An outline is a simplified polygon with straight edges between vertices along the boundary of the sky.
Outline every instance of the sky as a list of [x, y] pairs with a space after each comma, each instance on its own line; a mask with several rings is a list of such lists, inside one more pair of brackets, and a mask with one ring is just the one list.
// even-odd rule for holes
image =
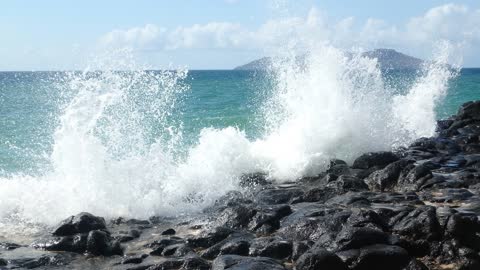
[[72, 1], [50, 0], [34, 1], [18, 0], [0, 2], [0, 70], [62, 70], [83, 69], [102, 56], [116, 51], [128, 49], [137, 62], [150, 68], [186, 67], [190, 69], [229, 69], [263, 56], [269, 56], [282, 49], [299, 48], [306, 50], [315, 44], [326, 44], [347, 50], [368, 50], [376, 48], [391, 48], [420, 58], [431, 59], [436, 46], [443, 41], [448, 41], [456, 50], [455, 57], [463, 59], [463, 65], [467, 67], [480, 67], [480, 0], [453, 1], [415, 0], [392, 1], [368, 0], [361, 1], [305, 0], [177, 0], [173, 1], [135, 0]]

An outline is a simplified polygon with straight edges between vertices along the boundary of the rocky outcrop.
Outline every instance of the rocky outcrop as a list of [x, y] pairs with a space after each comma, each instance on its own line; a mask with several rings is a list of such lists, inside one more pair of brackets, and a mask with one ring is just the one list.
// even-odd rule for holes
[[74, 216], [69, 217], [60, 223], [54, 230], [51, 237], [47, 237], [36, 241], [31, 245], [33, 248], [42, 249], [50, 251], [65, 251], [79, 253], [86, 253], [97, 256], [100, 255], [108, 256], [115, 255], [122, 255], [123, 251], [119, 241], [115, 240], [111, 237], [110, 233], [106, 228], [106, 224], [104, 218], [95, 216], [89, 213], [82, 212]]
[[[367, 270], [385, 269], [398, 270], [449, 269], [455, 270], [480, 269], [480, 124], [480, 102], [471, 102], [462, 106], [457, 115], [438, 123], [438, 134], [431, 138], [420, 138], [408, 147], [389, 152], [374, 152], [361, 155], [350, 165], [338, 159], [332, 161], [327, 171], [316, 176], [277, 184], [261, 173], [245, 175], [241, 179], [242, 191], [231, 192], [196, 216], [171, 218], [153, 217], [148, 220], [127, 220], [120, 218], [107, 222], [102, 218], [84, 212], [68, 218], [55, 227], [52, 234], [37, 240], [29, 247], [12, 243], [0, 243], [0, 268], [30, 268], [60, 266], [106, 269], [228, 269]], [[14, 250], [33, 248], [38, 249], [36, 255], [26, 259], [14, 258]], [[94, 267], [88, 258], [96, 257]], [[127, 254], [123, 256], [122, 241]]]

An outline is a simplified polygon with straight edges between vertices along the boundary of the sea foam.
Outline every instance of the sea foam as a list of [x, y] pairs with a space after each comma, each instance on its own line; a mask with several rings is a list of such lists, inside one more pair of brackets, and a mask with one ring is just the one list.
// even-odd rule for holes
[[[295, 180], [303, 176], [314, 175], [322, 171], [331, 158], [341, 158], [351, 163], [356, 156], [368, 151], [387, 150], [407, 144], [419, 137], [433, 135], [435, 130], [435, 107], [446, 94], [449, 80], [456, 74], [446, 63], [445, 51], [440, 53], [437, 60], [428, 64], [409, 90], [402, 94], [386, 84], [376, 60], [349, 54], [331, 46], [319, 45], [309, 49], [301, 64], [296, 57], [277, 57], [269, 71], [274, 86], [264, 100], [257, 122], [264, 127], [264, 135], [249, 140], [243, 131], [231, 126], [221, 129], [205, 128], [200, 132], [198, 142], [179, 155], [178, 149], [182, 149], [182, 125], [175, 116], [178, 104], [189, 87], [185, 82], [187, 70], [167, 71], [157, 73], [147, 72], [130, 63], [110, 66], [93, 76], [89, 72], [71, 74], [59, 84], [67, 93], [72, 93], [73, 97], [63, 110], [55, 136], [51, 158], [52, 168], [46, 168], [42, 176], [17, 175], [0, 180], [0, 235], [30, 233], [34, 224], [51, 225], [68, 216], [85, 210], [101, 216], [147, 218], [153, 215], [175, 215], [200, 210], [231, 190], [237, 190], [239, 178], [244, 173], [264, 172], [277, 181]], [[111, 70], [127, 68], [137, 71], [121, 72]]]

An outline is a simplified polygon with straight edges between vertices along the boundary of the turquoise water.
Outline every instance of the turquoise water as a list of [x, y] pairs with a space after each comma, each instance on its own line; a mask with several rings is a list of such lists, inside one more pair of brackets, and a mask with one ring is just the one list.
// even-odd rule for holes
[[[49, 165], [49, 159], [54, 141], [54, 133], [59, 125], [59, 119], [66, 105], [75, 94], [73, 90], [67, 90], [64, 86], [68, 73], [60, 72], [0, 72], [0, 175], [7, 175], [19, 173], [35, 174], [40, 172]], [[180, 102], [172, 113], [183, 125], [184, 143], [179, 145], [187, 147], [195, 142], [201, 129], [205, 127], [220, 128], [230, 126], [234, 126], [246, 131], [251, 136], [259, 135], [253, 120], [258, 104], [258, 100], [266, 83], [265, 76], [254, 72], [242, 71], [190, 71], [185, 83], [189, 88], [186, 93], [180, 95]]]
[[[0, 175], [23, 174], [36, 174], [48, 167], [54, 138], [54, 133], [59, 124], [59, 118], [65, 106], [75, 93], [66, 91], [62, 84], [67, 76], [65, 72], [0, 72]], [[248, 138], [254, 138], [263, 134], [263, 125], [258, 120], [258, 114], [263, 104], [262, 102], [272, 86], [267, 75], [261, 73], [246, 71], [190, 71], [184, 82], [189, 89], [181, 95], [179, 103], [172, 113], [177, 121], [182, 123], [183, 136], [181, 145], [186, 147], [195, 143], [201, 130], [206, 127], [221, 128], [233, 126], [245, 131]], [[455, 113], [459, 106], [466, 101], [480, 99], [480, 69], [463, 69], [458, 77], [450, 82], [448, 95], [437, 108], [437, 118], [443, 118]], [[414, 76], [410, 74], [391, 72], [385, 80], [399, 89], [404, 88], [412, 83]]]
[[348, 57], [339, 49], [319, 46], [308, 57], [308, 61], [299, 64], [294, 57], [278, 58], [268, 72], [236, 71], [145, 71], [123, 56], [101, 61], [100, 71], [70, 72], [5, 72], [0, 74], [0, 232], [18, 232], [20, 224], [51, 224], [77, 212], [86, 211], [108, 218], [118, 217], [147, 218], [153, 215], [173, 215], [197, 212], [232, 190], [239, 190], [240, 177], [247, 173], [261, 172], [278, 181], [294, 181], [302, 177], [316, 175], [325, 170], [331, 158], [339, 158], [349, 163], [365, 152], [388, 150], [407, 145], [421, 136], [433, 136], [437, 119], [453, 114], [462, 103], [479, 98], [480, 69], [452, 70], [443, 57], [417, 72], [401, 71], [381, 72], [375, 60], [356, 55]]
[[444, 118], [455, 113], [458, 109], [460, 105], [468, 101], [480, 99], [480, 68], [471, 69], [462, 69], [459, 77], [452, 81], [446, 98], [438, 108], [438, 118]]

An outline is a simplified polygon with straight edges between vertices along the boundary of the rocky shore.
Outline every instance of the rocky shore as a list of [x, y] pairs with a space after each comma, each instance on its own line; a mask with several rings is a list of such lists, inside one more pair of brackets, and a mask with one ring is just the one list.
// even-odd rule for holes
[[264, 270], [268, 269], [327, 270], [402, 270], [445, 269], [480, 270], [480, 132], [480, 101], [463, 104], [456, 116], [438, 122], [438, 131], [436, 137], [419, 139], [408, 147], [390, 152], [367, 153], [357, 158], [351, 166], [341, 160], [332, 160], [328, 170], [317, 176], [280, 184], [270, 181], [262, 174], [244, 175], [241, 180], [242, 192], [234, 191], [221, 198], [212, 206], [195, 216], [171, 218], [153, 217], [148, 220], [122, 219], [106, 220], [88, 213], [80, 213], [65, 220], [46, 235], [28, 245], [0, 242], [0, 269], [165, 269]]

